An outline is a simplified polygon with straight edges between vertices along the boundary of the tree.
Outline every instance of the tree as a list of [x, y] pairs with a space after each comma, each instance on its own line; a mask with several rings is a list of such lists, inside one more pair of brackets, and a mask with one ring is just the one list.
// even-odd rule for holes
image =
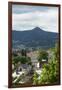
[[30, 65], [32, 64], [31, 59], [30, 57], [27, 57], [27, 64]]
[[34, 85], [38, 84], [38, 75], [35, 71], [33, 77], [33, 83]]
[[58, 64], [59, 59], [58, 56], [59, 58], [58, 47], [55, 46], [54, 50], [53, 51], [54, 53], [48, 63], [49, 64], [45, 64], [43, 67], [42, 72], [40, 75], [40, 80], [37, 82], [40, 84], [51, 84], [58, 83], [59, 79], [59, 69], [58, 71], [59, 66], [58, 68], [59, 62]]
[[23, 56], [18, 56], [13, 58], [13, 62], [16, 64], [19, 62], [23, 64], [31, 62], [31, 61], [30, 57], [25, 56], [27, 57]]
[[39, 60], [40, 68], [41, 68], [42, 59], [46, 59], [47, 62], [48, 58], [48, 53], [44, 50], [40, 50], [38, 54], [38, 62]]
[[49, 83], [49, 64], [44, 64], [42, 71], [42, 72], [39, 77], [41, 78], [38, 80], [38, 84], [45, 84]]
[[[48, 64], [44, 64], [42, 70], [41, 74], [37, 77], [35, 77], [37, 75], [34, 75], [35, 78], [35, 83], [39, 82], [37, 83], [40, 84], [57, 84], [59, 81], [59, 51], [58, 53], [59, 49], [58, 45], [57, 44], [53, 50], [51, 48], [51, 52], [54, 52], [54, 55], [53, 53], [51, 57], [49, 61], [48, 59]], [[39, 78], [39, 79], [38, 80], [38, 78]]]
[[16, 56], [18, 57], [13, 57], [12, 62], [13, 63], [17, 74], [18, 74], [18, 66], [21, 64], [27, 64], [25, 63], [29, 64], [31, 61], [31, 59], [30, 58], [26, 56], [27, 57], [23, 56]]
[[26, 56], [26, 50], [22, 49], [21, 51], [21, 55], [24, 56]]

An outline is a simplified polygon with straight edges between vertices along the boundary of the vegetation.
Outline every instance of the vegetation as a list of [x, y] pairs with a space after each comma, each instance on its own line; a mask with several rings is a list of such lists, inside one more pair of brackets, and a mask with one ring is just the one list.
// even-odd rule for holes
[[31, 58], [27, 56], [26, 55], [26, 51], [24, 50], [22, 50], [22, 54], [24, 54], [19, 56], [18, 55], [16, 56], [12, 56], [12, 63], [14, 66], [13, 70], [12, 71], [13, 73], [16, 69], [16, 73], [18, 74], [18, 69], [19, 65], [24, 64], [28, 63], [26, 64], [31, 65]]
[[34, 73], [33, 78], [33, 85], [38, 84], [38, 75], [35, 71]]
[[41, 61], [43, 60], [41, 59], [48, 59], [48, 54], [45, 50], [41, 50], [39, 51], [38, 60]]
[[41, 68], [42, 59], [46, 59], [47, 62], [48, 58], [48, 53], [44, 50], [40, 50], [38, 54], [38, 62], [39, 60], [40, 68]]
[[[12, 37], [13, 35], [12, 40], [13, 38], [12, 42], [14, 39], [13, 46], [13, 47], [17, 47], [15, 48], [20, 47], [22, 50], [22, 47], [27, 48], [25, 47], [33, 48], [31, 47], [35, 48], [38, 47], [39, 48], [40, 47], [44, 49], [48, 49], [49, 48], [54, 47], [56, 40], [57, 42], [58, 37], [58, 33], [47, 32], [43, 30], [38, 27], [33, 28], [35, 29], [29, 30], [29, 32], [25, 31], [12, 31]], [[19, 41], [16, 43], [14, 42]]]
[[21, 55], [24, 56], [26, 56], [26, 50], [22, 49], [21, 51]]
[[[38, 78], [35, 73], [35, 76], [34, 74], [33, 80], [34, 78], [33, 82], [34, 84], [34, 80], [36, 85], [37, 83], [40, 84], [52, 84], [60, 82], [59, 81], [59, 62], [58, 64], [59, 60], [59, 51], [58, 53], [59, 49], [57, 44], [54, 49], [53, 49], [50, 51], [54, 53], [53, 54], [51, 58], [50, 59], [49, 61], [48, 59], [48, 64], [44, 64], [44, 66], [43, 66], [41, 74], [40, 74]], [[41, 58], [42, 58], [42, 57], [41, 56]], [[39, 78], [41, 79], [38, 79]]]
[[[34, 67], [31, 62], [31, 58], [26, 55], [26, 51], [24, 50], [21, 51], [21, 55], [19, 56], [17, 55], [13, 56], [12, 61], [13, 65], [14, 64], [16, 72], [19, 65], [20, 64], [24, 64], [28, 63], [26, 64], [33, 66], [30, 68], [32, 68], [30, 72], [30, 75], [33, 75], [33, 80], [32, 78], [33, 84], [34, 85], [49, 84], [55, 84], [59, 82], [59, 45], [58, 47], [57, 43], [55, 47], [48, 50], [50, 52], [48, 53], [47, 51], [43, 50], [39, 50], [38, 57], [39, 58], [37, 58], [40, 64], [41, 74], [37, 74], [39, 73], [35, 72]], [[15, 83], [19, 83], [23, 76], [24, 79], [24, 75], [21, 75], [16, 81]], [[45, 60], [49, 62], [44, 64], [43, 63], [43, 67], [41, 69], [42, 59], [46, 59]], [[14, 79], [13, 77], [13, 81], [17, 78], [16, 76]]]
[[17, 77], [12, 77], [13, 82], [16, 78], [17, 80]]
[[23, 64], [28, 63], [32, 62], [31, 61], [30, 57], [20, 56], [16, 56], [18, 57], [13, 57], [13, 64], [17, 64], [19, 62]]

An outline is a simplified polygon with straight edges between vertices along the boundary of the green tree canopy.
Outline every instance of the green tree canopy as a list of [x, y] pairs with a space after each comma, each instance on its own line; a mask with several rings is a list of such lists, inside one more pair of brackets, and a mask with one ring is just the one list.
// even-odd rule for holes
[[44, 59], [48, 60], [48, 53], [44, 50], [40, 50], [38, 54], [38, 61], [41, 62], [43, 58]]
[[23, 64], [30, 62], [31, 62], [31, 59], [28, 57], [22, 56], [18, 56], [13, 58], [13, 62], [17, 64], [19, 62]]

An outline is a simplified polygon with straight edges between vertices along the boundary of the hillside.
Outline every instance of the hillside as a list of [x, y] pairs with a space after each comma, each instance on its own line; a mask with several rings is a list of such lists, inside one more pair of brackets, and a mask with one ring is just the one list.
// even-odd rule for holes
[[12, 39], [13, 45], [12, 43], [13, 47], [13, 48], [22, 47], [20, 46], [29, 47], [35, 47], [33, 48], [37, 47], [36, 48], [40, 47], [46, 49], [52, 47], [54, 47], [55, 44], [58, 39], [58, 33], [48, 32], [43, 30], [38, 27], [35, 28], [31, 30], [21, 31], [15, 31], [17, 30], [12, 31]]

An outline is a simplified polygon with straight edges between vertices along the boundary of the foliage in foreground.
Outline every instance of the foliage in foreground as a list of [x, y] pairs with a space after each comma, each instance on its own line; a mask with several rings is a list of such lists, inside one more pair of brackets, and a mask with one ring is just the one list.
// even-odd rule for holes
[[[33, 84], [36, 84], [34, 85], [39, 84], [51, 84], [58, 83], [59, 79], [59, 51], [58, 53], [59, 49], [57, 45], [54, 49], [53, 54], [49, 60], [48, 64], [44, 64], [44, 66], [43, 66], [41, 74], [40, 74], [38, 77], [36, 73], [34, 74], [33, 79]], [[52, 50], [51, 51], [52, 53]]]

